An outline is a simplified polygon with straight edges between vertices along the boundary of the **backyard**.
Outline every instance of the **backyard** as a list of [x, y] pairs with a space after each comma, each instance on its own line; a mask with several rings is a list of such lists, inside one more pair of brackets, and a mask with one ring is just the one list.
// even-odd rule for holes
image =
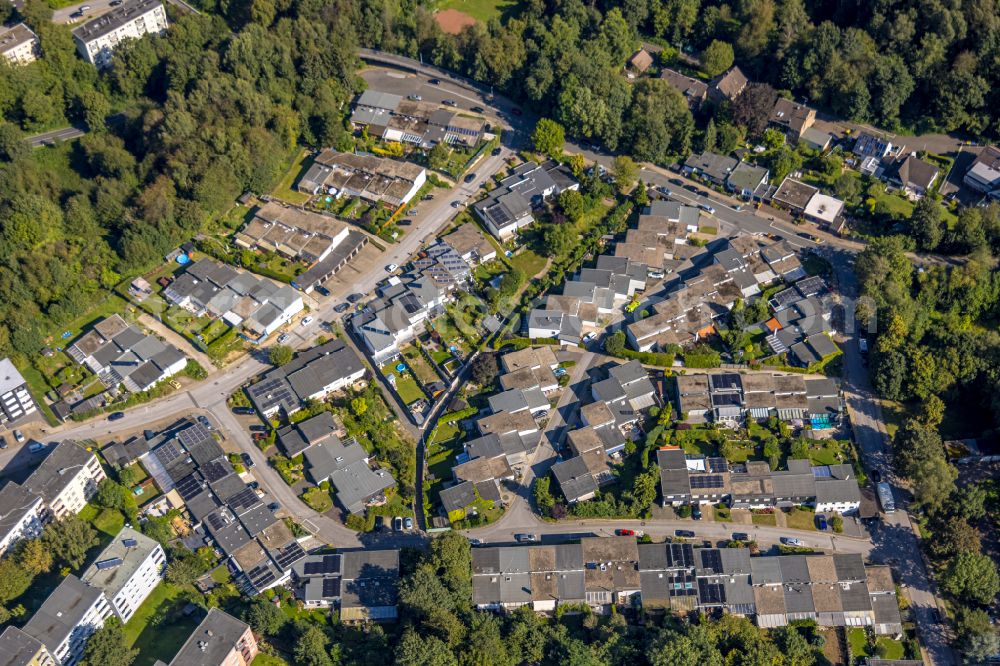
[[405, 405], [409, 405], [418, 400], [426, 399], [426, 396], [420, 388], [410, 372], [406, 370], [400, 371], [390, 364], [385, 366], [382, 370], [383, 374], [387, 377], [395, 377], [395, 389], [400, 398]]
[[308, 150], [302, 148], [292, 160], [290, 167], [272, 193], [274, 197], [293, 204], [302, 205], [308, 201], [309, 196], [294, 189], [295, 185], [301, 176], [312, 163]]
[[905, 652], [902, 642], [883, 637], [877, 637], [877, 649], [869, 651], [868, 636], [863, 628], [850, 628], [846, 630], [852, 657], [856, 658], [871, 657], [878, 657], [889, 660], [898, 660], [903, 659]]
[[510, 265], [515, 268], [521, 270], [526, 279], [529, 280], [540, 272], [545, 268], [547, 261], [547, 257], [542, 256], [529, 249], [525, 248], [520, 252], [509, 258]]
[[128, 622], [124, 626], [126, 645], [139, 648], [139, 654], [133, 664], [135, 666], [150, 666], [160, 659], [168, 661], [174, 656], [198, 624], [195, 620], [182, 614], [188, 602], [184, 589], [163, 581], [154, 589]]
[[463, 434], [456, 422], [448, 422], [440, 421], [426, 444], [426, 459], [429, 473], [424, 485], [426, 496], [424, 509], [431, 513], [430, 509], [438, 504], [440, 491], [444, 482], [452, 477], [452, 468], [455, 463], [455, 458], [462, 450]]
[[439, 380], [439, 377], [418, 348], [413, 345], [408, 345], [402, 349], [402, 353], [409, 368], [424, 385], [426, 385]]

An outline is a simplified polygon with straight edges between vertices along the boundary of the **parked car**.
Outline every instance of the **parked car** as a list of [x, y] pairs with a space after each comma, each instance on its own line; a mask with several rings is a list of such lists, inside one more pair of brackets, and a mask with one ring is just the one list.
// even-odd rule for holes
[[452, 208], [458, 208], [462, 206], [462, 201], [458, 200], [456, 200], [451, 203]]
[[255, 464], [251, 457], [248, 453], [244, 452], [240, 454], [240, 456], [243, 463], [246, 468], [249, 469], [253, 468]]
[[702, 516], [702, 512], [699, 504], [692, 504], [692, 518], [695, 520], [701, 520]]
[[615, 532], [617, 536], [635, 536], [635, 531], [630, 529], [616, 529]]
[[389, 263], [385, 268], [386, 272], [391, 273], [397, 270], [398, 269], [398, 265], [394, 263]]
[[427, 201], [435, 199], [433, 194], [427, 194], [422, 197], [422, 201]]
[[307, 316], [301, 320], [301, 326], [305, 327], [312, 323], [315, 319], [311, 316]]
[[529, 542], [535, 542], [537, 539], [536, 535], [532, 534], [523, 533], [519, 533], [514, 535], [515, 540], [522, 543]]
[[470, 110], [475, 113], [485, 113], [485, 109], [483, 107], [479, 106], [472, 106]]
[[0, 436], [0, 449], [4, 449], [8, 448], [8, 444], [6, 438], [2, 436]]
[[422, 101], [422, 97], [423, 96], [414, 94], [414, 95], [407, 96], [409, 97], [407, 98], [413, 101]]
[[[20, 430], [14, 430], [13, 434], [15, 439], [18, 443], [22, 443], [26, 440], [23, 434]], [[119, 414], [123, 414], [119, 412]], [[113, 420], [115, 419], [110, 419]]]
[[679, 529], [674, 532], [675, 536], [683, 538], [695, 538], [695, 531]]
[[476, 177], [476, 173], [471, 173], [466, 175], [463, 179], [465, 183], [470, 183], [474, 181]]
[[825, 516], [821, 514], [816, 516], [816, 521], [818, 529], [825, 532], [828, 528], [828, 522]]
[[[111, 413], [108, 417], [108, 421], [116, 421], [125, 417], [125, 412], [115, 412]], [[17, 431], [15, 431], [15, 436], [17, 436]], [[23, 437], [18, 441], [23, 441]]]
[[268, 505], [269, 510], [273, 512], [279, 511], [281, 507], [279, 503], [275, 502], [273, 502]]
[[279, 344], [283, 344], [289, 339], [289, 335], [286, 333], [282, 333], [277, 339], [277, 343]]
[[582, 340], [585, 344], [588, 343], [593, 340], [596, 336], [596, 334], [592, 332], [590, 332], [585, 335]]
[[80, 6], [78, 11], [82, 13], [83, 12], [89, 11], [93, 8], [89, 5], [84, 5]]
[[347, 301], [352, 304], [355, 303], [363, 298], [363, 295], [358, 293], [354, 293], [347, 296]]
[[404, 520], [404, 528], [408, 530], [413, 528], [413, 521], [411, 517], [405, 517]]
[[750, 541], [750, 536], [746, 533], [733, 533], [731, 537], [733, 541], [738, 541], [745, 542]]
[[42, 451], [46, 448], [45, 444], [41, 442], [33, 442], [29, 445], [28, 449], [30, 453], [38, 453]]
[[338, 313], [341, 313], [346, 311], [350, 306], [348, 303], [342, 303], [335, 306], [334, 311]]
[[698, 207], [712, 215], [714, 215], [716, 211], [715, 208], [708, 204], [700, 203]]
[[267, 435], [266, 433], [258, 432], [252, 432], [251, 435], [253, 441], [260, 441], [266, 439]]
[[882, 481], [882, 476], [880, 470], [874, 468], [871, 472], [871, 478], [874, 483], [878, 483]]
[[427, 82], [431, 85], [440, 85], [441, 81], [440, 79], [436, 78], [432, 78]]
[[491, 155], [494, 156], [499, 156], [502, 152], [502, 148], [498, 147], [491, 151]]
[[936, 608], [931, 608], [931, 619], [933, 623], [938, 624], [942, 624], [942, 617], [939, 610]]
[[443, 101], [442, 99], [442, 104], [453, 107], [457, 107], [458, 105], [456, 101], [451, 99], [444, 99]]
[[255, 424], [249, 426], [249, 431], [254, 432], [268, 432], [269, 428], [267, 426]]
[[393, 518], [393, 528], [397, 531], [401, 531], [403, 524], [403, 518], [398, 516]]
[[799, 539], [791, 537], [781, 537], [780, 540], [781, 543], [788, 546], [798, 547], [802, 546], [802, 542]]
[[412, 224], [412, 219], [408, 218], [400, 220], [397, 224], [400, 226], [408, 226]]
[[198, 422], [208, 430], [212, 430], [213, 426], [207, 417], [203, 415], [198, 415], [197, 418]]

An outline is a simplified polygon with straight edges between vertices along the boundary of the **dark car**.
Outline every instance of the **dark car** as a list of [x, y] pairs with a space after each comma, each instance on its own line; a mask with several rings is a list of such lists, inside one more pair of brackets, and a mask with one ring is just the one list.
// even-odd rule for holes
[[699, 193], [699, 189], [696, 186], [692, 185], [685, 185], [682, 187], [687, 190], [694, 193]]
[[115, 412], [111, 413], [108, 417], [108, 421], [116, 421], [125, 417], [125, 412]]
[[816, 523], [819, 530], [824, 531], [828, 530], [828, 522], [825, 516], [821, 515], [816, 515]]
[[232, 410], [233, 413], [239, 415], [255, 415], [255, 410], [250, 407], [233, 407]]
[[679, 529], [674, 532], [675, 536], [685, 538], [695, 538], [695, 531]]
[[463, 179], [465, 183], [470, 183], [474, 181], [476, 177], [476, 173], [471, 173], [467, 175]]
[[338, 313], [341, 313], [347, 310], [350, 306], [348, 303], [342, 303], [335, 306], [334, 311]]
[[750, 536], [746, 533], [732, 533], [732, 541], [741, 541], [743, 542], [750, 541]]
[[321, 286], [317, 286], [316, 285], [315, 290], [323, 296], [327, 297], [331, 294], [330, 293], [327, 289]]
[[262, 425], [250, 425], [248, 429], [252, 432], [266, 432], [270, 429], [266, 426]]
[[479, 106], [475, 106], [470, 108], [470, 110], [475, 113], [484, 113], [485, 109], [483, 107]]
[[878, 469], [873, 469], [871, 472], [871, 478], [874, 483], [880, 483], [882, 479], [882, 475]]
[[198, 415], [197, 418], [198, 422], [202, 425], [208, 430], [212, 430], [213, 428], [208, 418], [203, 415]]
[[501, 148], [497, 147], [491, 153], [492, 156], [498, 156], [501, 154], [502, 150]]
[[348, 296], [347, 299], [348, 302], [353, 304], [362, 299], [364, 295], [357, 293], [355, 293]]
[[698, 504], [694, 504], [692, 507], [692, 518], [695, 520], [701, 520], [702, 516], [702, 512]]
[[255, 464], [251, 457], [248, 453], [244, 452], [240, 454], [240, 456], [242, 461], [244, 465], [247, 469], [253, 468]]
[[413, 220], [408, 218], [400, 220], [397, 224], [400, 226], [408, 226], [412, 224]]
[[281, 507], [279, 503], [275, 502], [273, 502], [268, 505], [268, 509], [274, 512], [278, 511]]
[[434, 85], [438, 85], [441, 83], [440, 79], [434, 78], [433, 78], [428, 81], [429, 84]]
[[670, 183], [679, 186], [683, 186], [686, 184], [681, 179], [673, 178], [669, 180]]
[[453, 107], [457, 107], [457, 105], [458, 105], [456, 101], [451, 99], [444, 99], [446, 100], [442, 100], [442, 104]]
[[8, 448], [8, 443], [5, 437], [1, 436], [0, 437], [0, 449], [4, 449]]

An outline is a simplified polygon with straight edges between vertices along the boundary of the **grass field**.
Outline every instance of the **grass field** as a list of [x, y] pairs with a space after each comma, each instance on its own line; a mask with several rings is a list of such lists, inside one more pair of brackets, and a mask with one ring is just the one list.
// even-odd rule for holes
[[302, 496], [303, 501], [317, 512], [323, 513], [333, 508], [333, 501], [329, 493], [317, 487], [311, 487]]
[[786, 517], [787, 527], [791, 529], [804, 530], [816, 530], [815, 521], [815, 512], [799, 507], [795, 507], [786, 513]]
[[769, 526], [773, 527], [776, 526], [776, 516], [773, 514], [763, 514], [753, 513], [751, 517], [753, 525]]
[[436, 10], [454, 9], [463, 12], [484, 23], [493, 18], [498, 18], [503, 14], [517, 7], [519, 3], [515, 1], [505, 0], [439, 0], [435, 5]]
[[903, 644], [885, 637], [879, 637], [877, 641], [879, 648], [876, 652], [881, 654], [869, 654], [866, 635], [864, 630], [860, 628], [851, 628], [847, 630], [847, 635], [853, 657], [857, 658], [862, 657], [877, 657], [889, 660], [898, 660], [904, 658], [905, 650]]
[[141, 651], [132, 665], [137, 666], [151, 666], [158, 659], [169, 660], [174, 656], [197, 625], [193, 619], [183, 616], [181, 611], [187, 602], [182, 595], [184, 589], [162, 581], [152, 592], [124, 627], [126, 642], [130, 647], [136, 647]]
[[301, 205], [308, 201], [309, 196], [295, 190], [294, 187], [300, 176], [312, 161], [307, 159], [308, 155], [308, 150], [302, 148], [292, 161], [290, 167], [273, 192], [273, 196], [289, 203]]
[[441, 485], [445, 479], [451, 478], [455, 457], [461, 450], [463, 440], [461, 432], [456, 423], [449, 423], [439, 422], [435, 434], [427, 441], [427, 458], [428, 472], [435, 478], [425, 480], [424, 485], [428, 504], [432, 506], [438, 502]]
[[279, 657], [270, 655], [263, 653], [259, 653], [255, 658], [251, 666], [288, 666], [289, 662]]
[[509, 259], [510, 264], [514, 267], [520, 269], [523, 273], [526, 280], [529, 280], [543, 269], [546, 264], [547, 258], [539, 255], [533, 251], [527, 249], [519, 253]]
[[420, 389], [410, 373], [406, 373], [402, 376], [394, 370], [393, 366], [386, 366], [382, 372], [387, 376], [396, 375], [396, 391], [405, 405], [409, 405], [418, 400], [426, 398], [424, 394]]

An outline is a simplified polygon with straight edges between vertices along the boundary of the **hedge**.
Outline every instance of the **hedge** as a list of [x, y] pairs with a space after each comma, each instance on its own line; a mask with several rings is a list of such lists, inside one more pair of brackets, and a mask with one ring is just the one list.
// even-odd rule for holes
[[459, 411], [444, 414], [437, 420], [441, 423], [452, 423], [475, 415], [479, 411], [474, 407], [469, 407]]

